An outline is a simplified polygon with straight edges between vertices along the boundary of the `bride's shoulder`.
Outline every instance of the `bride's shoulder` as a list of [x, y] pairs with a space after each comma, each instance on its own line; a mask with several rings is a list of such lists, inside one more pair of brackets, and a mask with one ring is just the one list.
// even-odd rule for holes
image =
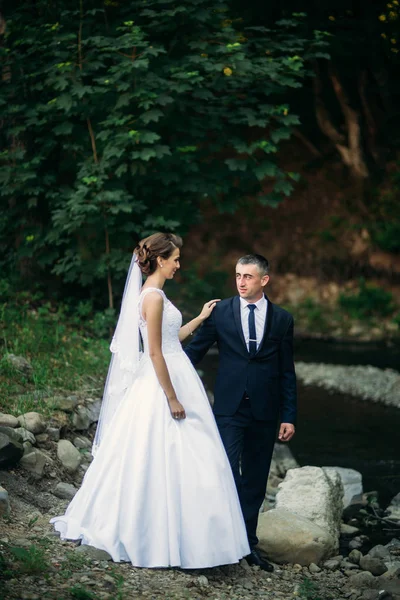
[[142, 290], [139, 297], [142, 304], [146, 298], [146, 303], [149, 302], [163, 303], [165, 298], [166, 298], [164, 293], [161, 289], [152, 287], [148, 287], [143, 289]]

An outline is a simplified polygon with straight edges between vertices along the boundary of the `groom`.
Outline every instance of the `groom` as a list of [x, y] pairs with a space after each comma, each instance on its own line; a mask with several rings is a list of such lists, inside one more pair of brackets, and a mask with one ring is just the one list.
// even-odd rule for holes
[[214, 414], [233, 472], [246, 526], [251, 553], [245, 557], [249, 565], [257, 565], [268, 572], [273, 570], [272, 565], [260, 556], [256, 549], [258, 541], [256, 534], [259, 511], [264, 499], [272, 454], [275, 441], [278, 421], [280, 420], [279, 441], [288, 442], [295, 434], [296, 410], [296, 378], [293, 361], [293, 318], [288, 312], [270, 302], [263, 292], [269, 280], [269, 267], [267, 259], [260, 255], [254, 254], [240, 258], [236, 266], [236, 284], [239, 295], [219, 302], [194, 339], [184, 350], [194, 366], [202, 359], [210, 347], [216, 342], [219, 350], [219, 367], [215, 387]]

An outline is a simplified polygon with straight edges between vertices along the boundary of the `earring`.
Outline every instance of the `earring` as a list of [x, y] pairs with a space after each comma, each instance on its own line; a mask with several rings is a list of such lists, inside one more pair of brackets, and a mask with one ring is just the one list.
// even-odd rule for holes
[[163, 264], [160, 264], [160, 267], [163, 268]]

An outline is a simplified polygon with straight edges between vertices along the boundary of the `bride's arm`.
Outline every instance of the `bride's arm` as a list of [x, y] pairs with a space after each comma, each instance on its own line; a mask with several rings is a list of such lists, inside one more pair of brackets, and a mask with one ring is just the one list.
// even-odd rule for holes
[[179, 339], [182, 343], [188, 336], [192, 335], [195, 330], [210, 316], [216, 304], [221, 299], [214, 299], [205, 303], [202, 310], [200, 314], [192, 320], [180, 328], [179, 335]]
[[155, 372], [159, 382], [166, 396], [172, 415], [176, 418], [185, 418], [185, 412], [183, 407], [178, 400], [174, 389], [162, 351], [162, 327], [163, 305], [163, 298], [158, 292], [150, 292], [145, 298], [143, 302], [142, 311], [147, 324], [149, 351], [149, 355], [154, 367]]

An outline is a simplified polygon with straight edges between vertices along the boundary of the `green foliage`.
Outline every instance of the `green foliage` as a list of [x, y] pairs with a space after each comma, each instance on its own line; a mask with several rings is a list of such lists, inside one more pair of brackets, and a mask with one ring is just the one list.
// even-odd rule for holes
[[16, 547], [10, 548], [11, 553], [18, 563], [18, 570], [23, 573], [32, 574], [38, 574], [46, 571], [49, 567], [48, 561], [45, 555], [45, 549], [33, 545], [28, 548]]
[[179, 306], [180, 310], [185, 312], [188, 318], [192, 318], [197, 315], [204, 303], [208, 300], [215, 298], [223, 298], [232, 294], [229, 284], [232, 278], [232, 274], [212, 267], [202, 272], [197, 264], [193, 263], [190, 267], [185, 269], [181, 276], [181, 283], [173, 282], [169, 287], [168, 295]]
[[318, 589], [315, 583], [305, 577], [299, 587], [299, 597], [305, 600], [322, 600], [318, 593]]
[[372, 227], [372, 236], [374, 241], [379, 247], [385, 251], [400, 254], [400, 220], [396, 222], [376, 222]]
[[385, 251], [398, 254], [400, 253], [400, 164], [398, 161], [389, 178], [389, 188], [382, 192], [377, 192], [370, 202], [370, 208], [371, 218], [367, 226], [373, 242], [380, 248]]
[[[108, 347], [110, 332], [105, 326], [100, 332], [96, 330], [98, 320], [96, 313], [90, 313], [78, 318], [77, 314], [65, 305], [45, 306], [25, 293], [15, 295], [13, 303], [3, 303], [0, 307], [0, 352], [4, 353], [0, 363], [0, 409], [6, 412], [10, 410], [18, 414], [32, 410], [48, 414], [53, 410], [52, 396], [57, 395], [58, 391], [85, 389], [95, 390], [100, 395], [110, 356]], [[7, 352], [21, 355], [30, 360], [33, 368], [33, 381], [29, 381], [20, 373], [10, 366], [6, 356]], [[105, 339], [100, 338], [100, 333], [105, 334]]]
[[385, 290], [375, 286], [366, 284], [365, 280], [361, 279], [357, 293], [342, 293], [339, 297], [339, 304], [351, 317], [359, 319], [364, 319], [368, 317], [386, 317], [392, 314], [395, 310], [395, 305], [393, 301], [393, 295]]
[[329, 328], [328, 324], [327, 311], [326, 307], [317, 303], [313, 298], [309, 297], [303, 300], [299, 305], [296, 310], [299, 319], [306, 323], [307, 329], [316, 333], [325, 333]]
[[[0, 252], [2, 269], [44, 277], [90, 289], [94, 299], [106, 280], [111, 298], [114, 281], [123, 278], [135, 239], [152, 231], [180, 229], [183, 234], [197, 218], [202, 200], [211, 198], [221, 210], [233, 211], [246, 195], [259, 196], [260, 202], [274, 204], [292, 192], [293, 173], [286, 174], [275, 160], [281, 141], [287, 139], [299, 120], [285, 99], [289, 91], [302, 85], [308, 61], [318, 55], [325, 46], [324, 35], [318, 30], [309, 37], [300, 34], [301, 16], [289, 16], [273, 27], [250, 27], [241, 19], [231, 18], [229, 4], [219, 0], [184, 1], [178, 5], [165, 0], [138, 0], [133, 4], [95, 1], [76, 4], [27, 0], [19, 4], [6, 3], [3, 12], [7, 25], [0, 53], [3, 75], [0, 99], [2, 116], [0, 166]], [[262, 181], [269, 177], [273, 183], [271, 194], [264, 195]]]
[[71, 588], [70, 589], [70, 593], [73, 598], [77, 600], [95, 600], [95, 598], [94, 594], [89, 591], [85, 588], [79, 585], [76, 585]]

